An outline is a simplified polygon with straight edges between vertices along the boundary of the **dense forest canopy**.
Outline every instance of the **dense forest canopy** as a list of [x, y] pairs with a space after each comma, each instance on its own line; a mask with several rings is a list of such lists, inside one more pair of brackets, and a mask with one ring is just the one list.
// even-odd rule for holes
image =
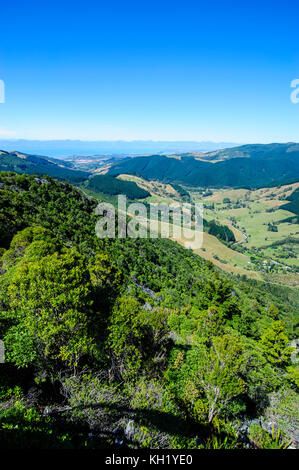
[[126, 195], [126, 197], [133, 200], [136, 199], [142, 199], [151, 196], [149, 192], [139, 187], [135, 182], [129, 181], [125, 181], [106, 175], [96, 175], [91, 178], [85, 182], [85, 187], [92, 190], [96, 192], [102, 193], [114, 196], [121, 194]]
[[294, 191], [288, 198], [290, 202], [282, 206], [282, 208], [291, 212], [299, 216], [299, 189], [298, 189]]
[[72, 163], [48, 157], [43, 157], [35, 155], [25, 154], [18, 152], [7, 152], [0, 149], [0, 171], [11, 171], [22, 174], [24, 173], [43, 176], [44, 175], [48, 175], [61, 180], [66, 180], [73, 183], [77, 183], [88, 178], [89, 173], [83, 171], [72, 169]]
[[[97, 448], [114, 446], [113, 431], [117, 430], [131, 447], [181, 448], [242, 448], [248, 446], [266, 448], [283, 448], [295, 439], [298, 371], [291, 359], [291, 341], [297, 337], [296, 321], [297, 293], [293, 289], [227, 276], [192, 252], [167, 239], [98, 239], [95, 235], [97, 201], [83, 195], [79, 188], [51, 179], [7, 173], [0, 174], [0, 238], [1, 254], [0, 297], [0, 337], [6, 346], [5, 364], [0, 364], [0, 447], [21, 447]], [[275, 427], [268, 433], [267, 426], [275, 421]]]
[[246, 187], [253, 188], [281, 183], [285, 183], [299, 177], [299, 149], [298, 144], [270, 144], [268, 145], [249, 145], [202, 154], [200, 158], [195, 156], [182, 156], [178, 158], [172, 158], [160, 155], [155, 155], [129, 159], [117, 162], [110, 168], [109, 174], [113, 175], [124, 174], [131, 174], [145, 178], [167, 182], [174, 182], [192, 186], [211, 187]]

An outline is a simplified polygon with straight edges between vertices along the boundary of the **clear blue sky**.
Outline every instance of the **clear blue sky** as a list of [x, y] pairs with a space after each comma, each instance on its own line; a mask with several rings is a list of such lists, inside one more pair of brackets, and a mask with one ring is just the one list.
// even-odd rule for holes
[[293, 104], [290, 99], [290, 82], [299, 77], [299, 36], [298, 31], [299, 7], [296, 1], [182, 1], [89, 1], [69, 2], [64, 0], [39, 2], [15, 0], [1, 3], [0, 77], [6, 84], [6, 103], [0, 105], [0, 138], [10, 137], [34, 139], [73, 139], [96, 140], [107, 139], [204, 140], [244, 142], [299, 141], [299, 104]]

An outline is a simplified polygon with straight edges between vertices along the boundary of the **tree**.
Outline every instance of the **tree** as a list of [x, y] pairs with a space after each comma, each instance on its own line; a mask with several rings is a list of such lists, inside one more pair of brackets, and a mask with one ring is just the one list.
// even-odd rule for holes
[[272, 364], [278, 366], [282, 366], [288, 363], [293, 350], [293, 347], [288, 346], [289, 340], [285, 332], [285, 328], [282, 321], [274, 321], [271, 326], [271, 327], [267, 329], [261, 338], [261, 344], [264, 350], [267, 360]]
[[212, 336], [218, 335], [222, 332], [224, 321], [223, 314], [219, 308], [215, 306], [212, 306], [206, 310], [199, 313], [198, 316], [198, 335], [208, 341], [210, 340]]
[[167, 334], [168, 330], [167, 321], [167, 312], [162, 309], [157, 309], [151, 312], [144, 310], [136, 299], [131, 297], [120, 297], [115, 305], [110, 319], [108, 345], [110, 352], [110, 357], [112, 365], [111, 370], [112, 375], [117, 375], [126, 379], [135, 379], [140, 369], [156, 374], [163, 365], [165, 360], [168, 343]]
[[10, 282], [7, 292], [7, 301], [9, 310], [6, 316], [10, 317], [12, 325], [8, 330], [4, 339], [7, 347], [8, 358], [18, 366], [24, 366], [33, 363], [44, 366], [49, 361], [60, 361], [66, 365], [76, 368], [80, 359], [83, 355], [93, 352], [93, 339], [90, 334], [91, 325], [97, 315], [92, 313], [91, 307], [92, 305], [90, 277], [83, 258], [77, 253], [71, 250], [64, 250], [63, 254], [56, 253], [37, 259], [25, 257], [7, 274], [10, 278]]
[[274, 305], [270, 305], [267, 311], [267, 314], [275, 320], [277, 320], [279, 316], [279, 312], [278, 308]]
[[142, 321], [140, 305], [135, 298], [130, 298], [122, 297], [117, 302], [112, 313], [110, 322], [108, 343], [112, 356], [112, 369], [110, 373], [126, 377], [134, 377], [141, 366], [142, 360], [141, 346], [142, 334]]
[[235, 338], [228, 335], [214, 337], [211, 348], [199, 358], [198, 365], [199, 367], [194, 376], [196, 385], [203, 390], [208, 401], [208, 421], [211, 422], [216, 414], [217, 414], [234, 398], [242, 393], [245, 388], [245, 383], [239, 374], [244, 370], [245, 362], [243, 347], [242, 343]]
[[243, 345], [238, 338], [228, 335], [214, 337], [210, 347], [200, 344], [191, 348], [187, 353], [185, 361], [182, 363], [182, 357], [178, 360], [178, 354], [173, 363], [173, 369], [168, 370], [166, 376], [168, 380], [176, 383], [170, 383], [171, 387], [179, 397], [191, 405], [194, 414], [201, 420], [206, 420], [211, 423], [218, 414], [224, 412], [229, 403], [244, 392], [246, 384], [241, 376], [245, 369], [246, 362]]

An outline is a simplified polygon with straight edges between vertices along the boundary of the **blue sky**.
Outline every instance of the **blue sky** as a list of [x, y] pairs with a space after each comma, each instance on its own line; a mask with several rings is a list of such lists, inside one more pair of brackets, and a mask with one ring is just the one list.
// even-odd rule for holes
[[290, 82], [299, 77], [299, 52], [298, 29], [299, 6], [297, 2], [243, 1], [202, 2], [198, 1], [90, 1], [71, 2], [65, 1], [37, 2], [16, 0], [1, 5], [0, 79], [4, 80], [6, 89], [5, 103], [0, 105], [0, 138], [111, 140], [121, 139], [186, 140], [203, 140], [245, 142], [299, 141], [299, 104], [293, 104], [290, 99]]

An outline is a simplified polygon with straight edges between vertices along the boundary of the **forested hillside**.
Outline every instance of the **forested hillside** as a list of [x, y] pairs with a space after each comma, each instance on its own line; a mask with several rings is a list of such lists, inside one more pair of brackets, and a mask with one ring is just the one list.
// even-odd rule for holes
[[48, 175], [61, 180], [66, 180], [74, 183], [82, 181], [88, 177], [90, 173], [72, 169], [72, 165], [70, 162], [66, 162], [52, 158], [26, 154], [18, 152], [8, 152], [0, 150], [0, 171], [13, 171], [17, 173], [23, 174], [23, 173], [43, 176]]
[[230, 148], [226, 148], [210, 152], [207, 152], [201, 155], [207, 160], [214, 161], [218, 161], [235, 158], [267, 159], [278, 158], [282, 159], [287, 157], [286, 155], [299, 152], [299, 147], [298, 143], [281, 143], [259, 144], [248, 144], [240, 146], [235, 146]]
[[141, 199], [150, 196], [150, 193], [141, 188], [134, 182], [129, 181], [125, 181], [106, 175], [96, 175], [91, 178], [85, 182], [85, 187], [99, 193], [102, 193], [114, 196], [119, 194], [126, 195], [130, 199]]
[[291, 212], [292, 212], [298, 216], [299, 216], [299, 189], [296, 189], [289, 197], [289, 202], [283, 206], [282, 207], [282, 208]]
[[173, 158], [157, 155], [129, 159], [113, 164], [109, 171], [110, 175], [131, 174], [145, 178], [167, 182], [174, 182], [192, 186], [211, 187], [245, 187], [253, 188], [281, 183], [285, 183], [299, 177], [299, 149], [297, 144], [271, 144], [267, 145], [248, 145], [202, 155], [206, 162], [196, 157], [187, 157]]
[[235, 242], [235, 238], [233, 233], [229, 228], [229, 227], [215, 223], [215, 221], [210, 221], [212, 222], [207, 223], [207, 230], [210, 234], [215, 236], [227, 242]]
[[0, 365], [0, 446], [42, 448], [92, 448], [115, 447], [116, 436], [124, 441], [124, 446], [154, 448], [281, 448], [296, 444], [298, 373], [291, 360], [292, 348], [289, 342], [296, 337], [296, 292], [291, 289], [226, 276], [198, 256], [167, 239], [131, 239], [99, 240], [94, 233], [98, 218], [95, 214], [96, 201], [86, 197], [70, 184], [30, 176], [2, 173], [0, 179], [1, 272], [0, 277], [0, 337], [5, 343], [5, 363]]

